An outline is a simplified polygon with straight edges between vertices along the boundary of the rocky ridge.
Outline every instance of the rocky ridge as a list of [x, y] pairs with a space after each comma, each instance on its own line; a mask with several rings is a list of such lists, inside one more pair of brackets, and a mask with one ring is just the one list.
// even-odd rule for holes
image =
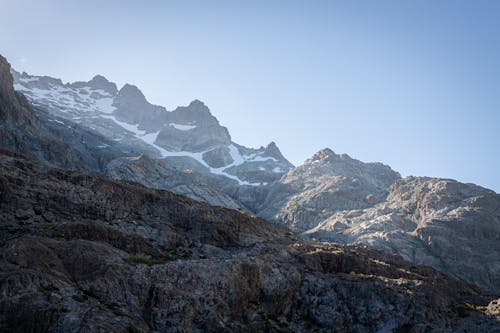
[[363, 244], [397, 254], [414, 263], [431, 266], [454, 277], [474, 284], [496, 295], [500, 289], [500, 196], [493, 191], [471, 184], [464, 184], [453, 180], [421, 177], [408, 177], [402, 180], [398, 173], [379, 163], [363, 163], [344, 154], [339, 155], [328, 149], [324, 149], [297, 167], [291, 170], [269, 188], [269, 192], [258, 212], [260, 216], [286, 225], [305, 236], [319, 240], [349, 244]]
[[165, 161], [151, 158], [144, 154], [134, 157], [124, 157], [115, 159], [106, 165], [105, 175], [112, 179], [136, 182], [151, 188], [164, 189], [186, 196], [192, 199], [208, 203], [209, 205], [219, 206], [246, 211], [246, 207], [234, 199], [220, 191], [214, 190], [217, 188], [217, 184], [210, 183], [211, 179], [195, 172], [176, 169], [169, 166]]
[[[126, 142], [119, 142], [99, 133], [95, 129], [65, 118], [57, 116], [40, 106], [33, 108], [22, 93], [14, 91], [10, 65], [4, 58], [0, 58], [0, 133], [0, 147], [31, 157], [54, 167], [83, 171], [125, 180], [134, 181], [157, 188], [168, 189], [176, 193], [185, 195], [196, 200], [206, 201], [213, 205], [245, 210], [242, 204], [217, 189], [215, 184], [210, 183], [210, 179], [195, 172], [189, 172], [169, 166], [162, 160], [152, 160], [148, 163], [135, 163], [133, 169], [130, 165], [130, 161], [144, 161], [141, 148]], [[96, 78], [90, 82], [97, 89], [114, 92], [113, 85], [106, 84], [107, 80], [103, 78]], [[77, 88], [86, 87], [87, 83], [79, 82], [73, 84]], [[54, 80], [46, 78], [42, 82], [46, 82], [47, 86], [51, 86]]]
[[127, 84], [118, 90], [116, 85], [102, 76], [97, 76], [87, 82], [64, 83], [60, 80], [45, 76], [35, 76], [12, 71], [15, 89], [25, 94], [34, 105], [55, 116], [80, 124], [108, 138], [133, 147], [154, 158], [169, 159], [170, 163], [184, 169], [192, 169], [200, 173], [234, 183], [234, 185], [264, 186], [278, 179], [292, 166], [282, 155], [274, 143], [258, 149], [247, 148], [237, 144], [232, 141], [227, 128], [223, 127], [202, 102], [195, 100], [187, 106], [168, 111], [163, 107], [150, 104], [140, 90], [135, 86]]
[[498, 332], [498, 322], [493, 315], [495, 304], [472, 287], [446, 277], [431, 268], [415, 266], [398, 257], [368, 248], [316, 243], [299, 239], [284, 228], [230, 209], [213, 207], [164, 191], [112, 181], [78, 172], [52, 169], [5, 151], [0, 153], [0, 310], [0, 330], [4, 332], [93, 332], [97, 331], [120, 332], [200, 331], [241, 332], [267, 331], [274, 332], [365, 332], [384, 331]]
[[464, 184], [453, 180], [421, 177], [410, 177], [396, 181], [389, 189], [389, 194], [386, 200], [370, 208], [337, 212], [304, 233], [317, 239], [342, 243], [361, 243], [400, 255], [404, 258], [417, 264], [429, 265], [441, 271], [484, 288], [492, 293], [498, 293], [500, 286], [500, 195], [492, 191], [473, 184]]
[[389, 167], [380, 163], [364, 163], [353, 159], [346, 154], [338, 155], [328, 148], [320, 151], [302, 165], [290, 170], [277, 182], [272, 185], [267, 196], [257, 213], [270, 220], [278, 221], [299, 232], [307, 230], [315, 226], [321, 221], [337, 211], [357, 209], [369, 207], [384, 200], [387, 195], [387, 189], [393, 182], [400, 178], [400, 175]]

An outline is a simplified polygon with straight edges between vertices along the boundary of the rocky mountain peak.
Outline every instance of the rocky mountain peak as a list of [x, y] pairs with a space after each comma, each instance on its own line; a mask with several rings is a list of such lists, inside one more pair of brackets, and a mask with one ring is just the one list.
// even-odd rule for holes
[[292, 164], [288, 162], [284, 156], [282, 154], [280, 150], [274, 141], [271, 141], [265, 148], [264, 156], [269, 156], [277, 159], [280, 160], [286, 161], [290, 166], [294, 166]]
[[[32, 111], [28, 101], [22, 93], [15, 92], [13, 85], [14, 80], [11, 71], [11, 67], [7, 60], [0, 55], [0, 121], [0, 127], [10, 127], [13, 131], [16, 127], [27, 126], [31, 127], [34, 123], [38, 125], [38, 122]], [[9, 139], [4, 132], [4, 140], [9, 141]], [[2, 135], [1, 130], [0, 135]]]
[[92, 88], [97, 89], [101, 89], [111, 94], [112, 95], [116, 95], [118, 91], [116, 84], [107, 80], [104, 76], [100, 75], [95, 75], [89, 82], [88, 80], [88, 85]]
[[137, 86], [126, 83], [118, 92], [118, 94], [117, 98], [125, 98], [131, 100], [140, 100], [146, 102], [146, 98], [142, 92]]
[[209, 108], [201, 101], [197, 99], [196, 99], [192, 101], [191, 101], [189, 105], [190, 108], [196, 108], [194, 109], [204, 110]]
[[13, 85], [13, 78], [11, 74], [11, 66], [4, 57], [0, 55], [0, 100], [3, 102], [11, 101], [14, 100], [15, 96]]
[[343, 160], [344, 161], [353, 161], [353, 159], [347, 154], [337, 154], [332, 150], [329, 148], [325, 148], [317, 152], [310, 158], [305, 161], [304, 164], [309, 164], [321, 162], [325, 162], [326, 163], [331, 162], [335, 162]]
[[298, 231], [304, 231], [315, 226], [322, 220], [338, 211], [359, 209], [371, 206], [386, 199], [388, 192], [388, 187], [401, 176], [389, 167], [380, 163], [365, 163], [352, 158], [345, 154], [335, 154], [331, 149], [327, 148], [319, 151], [301, 165], [291, 170], [282, 177], [278, 183], [274, 185], [264, 203], [263, 208], [260, 214], [266, 218], [279, 221], [287, 225], [292, 229]]
[[187, 106], [181, 106], [176, 108], [172, 113], [172, 119], [176, 121], [183, 122], [196, 122], [200, 125], [209, 125], [213, 124], [215, 125], [219, 125], [218, 121], [211, 113], [208, 107], [202, 102], [196, 99]]

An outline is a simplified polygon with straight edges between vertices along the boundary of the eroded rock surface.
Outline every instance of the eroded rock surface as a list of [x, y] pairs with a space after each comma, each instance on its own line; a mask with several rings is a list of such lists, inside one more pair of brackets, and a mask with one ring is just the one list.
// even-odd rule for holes
[[266, 199], [258, 210], [259, 215], [271, 220], [282, 222], [295, 231], [305, 231], [315, 226], [324, 219], [337, 211], [357, 209], [369, 207], [385, 199], [388, 187], [401, 176], [389, 167], [380, 163], [366, 163], [353, 159], [345, 154], [340, 155], [327, 148], [318, 152], [303, 164], [291, 170], [272, 186]]
[[428, 265], [448, 274], [477, 285], [498, 295], [500, 289], [500, 195], [492, 191], [473, 184], [465, 184], [453, 180], [421, 177], [410, 177], [396, 181], [391, 187], [386, 201], [367, 209], [337, 212], [305, 233], [318, 239], [346, 243], [362, 243], [400, 255], [414, 263]]
[[364, 332], [387, 331], [491, 332], [498, 328], [498, 321], [483, 310], [491, 300], [472, 287], [450, 279], [430, 268], [415, 266], [398, 257], [360, 247], [347, 247], [309, 242], [297, 238], [286, 229], [229, 209], [213, 207], [164, 191], [111, 181], [82, 173], [51, 169], [8, 153], [1, 153], [0, 158], [0, 184], [3, 195], [0, 202], [0, 331], [5, 332], [97, 332], [200, 332], [204, 331], [241, 332], [269, 331], [274, 332]]

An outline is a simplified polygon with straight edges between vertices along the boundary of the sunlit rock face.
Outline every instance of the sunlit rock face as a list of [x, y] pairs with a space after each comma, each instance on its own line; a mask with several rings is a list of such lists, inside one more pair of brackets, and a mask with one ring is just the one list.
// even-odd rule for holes
[[416, 263], [432, 266], [450, 275], [481, 287], [495, 294], [500, 288], [500, 195], [490, 190], [471, 184], [465, 184], [453, 180], [421, 177], [410, 177], [396, 181], [390, 188], [387, 199], [369, 208], [338, 212], [326, 218], [316, 226], [305, 232], [306, 235], [322, 240], [346, 243], [361, 243], [401, 255], [406, 259]]
[[266, 218], [284, 223], [293, 230], [301, 232], [309, 229], [315, 226], [325, 218], [337, 211], [364, 208], [369, 207], [384, 200], [388, 192], [388, 187], [401, 176], [389, 167], [380, 163], [366, 163], [353, 159], [345, 154], [340, 155], [327, 148], [318, 152], [303, 164], [289, 171], [276, 183], [272, 187], [259, 213]]

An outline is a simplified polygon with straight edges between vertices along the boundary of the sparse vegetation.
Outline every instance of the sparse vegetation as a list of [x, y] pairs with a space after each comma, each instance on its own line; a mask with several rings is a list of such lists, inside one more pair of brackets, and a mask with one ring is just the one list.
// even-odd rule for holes
[[486, 308], [485, 306], [476, 305], [469, 303], [465, 302], [467, 303], [456, 305], [455, 309], [458, 315], [463, 318], [469, 316], [473, 311], [478, 312], [483, 312], [487, 309]]
[[125, 312], [119, 309], [113, 308], [111, 310], [113, 314], [117, 315], [118, 316], [125, 317], [129, 316]]
[[88, 300], [88, 296], [83, 294], [76, 294], [72, 296], [73, 299], [78, 302], [82, 303], [87, 301]]
[[134, 264], [144, 264], [150, 266], [163, 264], [169, 261], [171, 261], [171, 258], [164, 257], [158, 258], [154, 258], [148, 255], [131, 255], [125, 260], [128, 262]]
[[465, 306], [469, 309], [473, 311], [483, 312], [486, 311], [487, 307], [486, 306], [476, 305], [469, 303], [465, 303]]
[[60, 289], [52, 284], [47, 284], [49, 285], [41, 285], [39, 288], [41, 291], [49, 293], [52, 292], [57, 291]]

